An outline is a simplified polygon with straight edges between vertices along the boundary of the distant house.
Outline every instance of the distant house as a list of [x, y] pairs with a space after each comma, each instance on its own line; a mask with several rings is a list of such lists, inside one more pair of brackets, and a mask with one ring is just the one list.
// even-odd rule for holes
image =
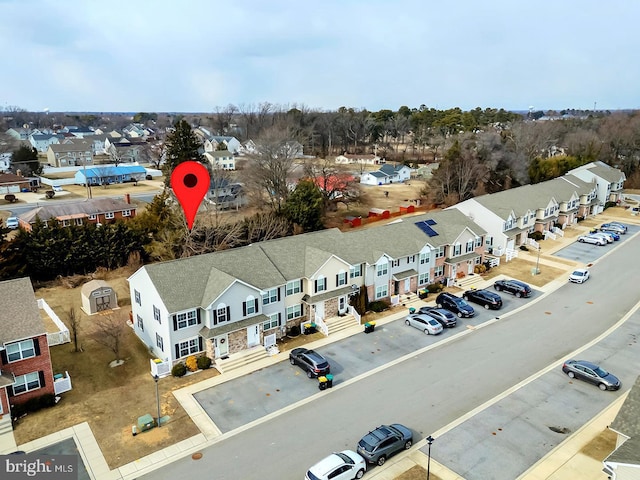
[[29, 141], [32, 146], [39, 152], [47, 152], [49, 145], [55, 144], [59, 144], [61, 139], [65, 137], [57, 134], [33, 134], [29, 136]]
[[377, 171], [364, 173], [361, 177], [360, 183], [367, 185], [380, 185], [396, 183], [400, 183], [409, 180], [411, 176], [411, 169], [405, 165], [395, 165], [385, 164]]
[[230, 136], [213, 136], [208, 140], [216, 147], [213, 149], [217, 150], [220, 143], [225, 146], [227, 150], [233, 154], [238, 154], [241, 146], [240, 142], [234, 137]]
[[36, 133], [40, 133], [39, 131], [35, 131], [28, 128], [21, 128], [15, 127], [7, 130], [5, 133], [14, 138], [23, 141], [27, 141], [30, 135]]
[[596, 161], [576, 168], [567, 172], [587, 182], [595, 181], [598, 187], [597, 192], [597, 197], [603, 206], [608, 202], [616, 202], [621, 201], [624, 184], [626, 177], [623, 171], [616, 168], [612, 167], [601, 161]]
[[0, 173], [7, 172], [9, 171], [11, 163], [12, 153], [0, 153]]
[[219, 168], [225, 170], [235, 170], [235, 157], [230, 151], [226, 150], [218, 150], [214, 151], [206, 152], [205, 151], [204, 156], [213, 168]]
[[256, 145], [253, 140], [249, 139], [242, 144], [239, 150], [239, 154], [244, 155], [249, 155], [258, 153], [258, 150]]
[[0, 380], [0, 423], [8, 422], [11, 429], [10, 411], [13, 406], [23, 404], [31, 399], [47, 394], [54, 394], [54, 380], [46, 328], [42, 319], [31, 282], [28, 277], [0, 282], [0, 301], [2, 305], [0, 312]]
[[125, 165], [120, 165], [116, 166], [108, 165], [82, 169], [77, 171], [74, 177], [76, 184], [81, 185], [105, 185], [117, 183], [135, 182], [143, 180], [146, 175], [146, 170], [143, 166]]
[[38, 177], [26, 177], [9, 173], [5, 174], [0, 174], [0, 195], [11, 194], [15, 194], [20, 192], [25, 189], [31, 191], [32, 188], [38, 188], [40, 184]]
[[635, 480], [640, 478], [640, 377], [638, 377], [628, 394], [616, 417], [608, 428], [617, 434], [615, 450], [603, 461], [605, 472], [614, 480]]
[[135, 217], [136, 212], [136, 208], [128, 202], [111, 198], [95, 198], [76, 203], [67, 203], [53, 204], [35, 208], [23, 214], [18, 217], [20, 226], [27, 231], [31, 231], [33, 226], [38, 219], [44, 222], [54, 219], [60, 222], [64, 226], [77, 225], [81, 225], [85, 223], [98, 223], [102, 224], [115, 222], [117, 220], [124, 220]]
[[70, 133], [75, 137], [82, 138], [96, 134], [94, 130], [88, 127], [74, 126], [68, 126], [61, 130], [65, 133]]
[[237, 209], [246, 205], [247, 201], [242, 184], [238, 183], [232, 183], [224, 178], [212, 178], [209, 191], [207, 194], [207, 198], [210, 204], [215, 206], [219, 209]]
[[50, 145], [47, 151], [47, 160], [49, 165], [53, 167], [81, 166], [86, 165], [93, 165], [93, 153], [92, 144], [89, 142], [76, 143], [72, 142], [56, 144]]
[[381, 158], [376, 155], [372, 154], [349, 154], [345, 153], [340, 155], [335, 158], [335, 162], [339, 164], [355, 164], [372, 165], [376, 165], [382, 163]]

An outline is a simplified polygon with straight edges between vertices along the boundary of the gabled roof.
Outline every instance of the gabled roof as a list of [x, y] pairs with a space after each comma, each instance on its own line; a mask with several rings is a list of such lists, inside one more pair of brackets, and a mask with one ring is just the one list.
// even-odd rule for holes
[[398, 165], [385, 164], [380, 167], [379, 171], [386, 173], [388, 175], [392, 175], [396, 174], [402, 170], [406, 168], [410, 168], [402, 164]]
[[52, 144], [48, 147], [55, 153], [62, 153], [82, 151], [83, 152], [91, 152], [91, 145], [88, 141], [81, 142], [77, 142], [69, 141], [68, 143]]
[[570, 171], [569, 173], [577, 172], [583, 170], [587, 170], [597, 176], [611, 183], [618, 182], [621, 180], [625, 179], [624, 173], [620, 170], [616, 168], [612, 167], [605, 163], [601, 161], [596, 161], [576, 168]]
[[37, 217], [43, 221], [47, 221], [53, 218], [61, 219], [80, 218], [91, 215], [103, 214], [107, 212], [116, 212], [126, 210], [136, 210], [135, 206], [129, 204], [124, 201], [111, 198], [96, 198], [76, 203], [66, 203], [47, 205], [33, 209], [23, 214], [19, 215], [20, 219], [28, 223], [34, 223]]
[[615, 418], [609, 428], [629, 438], [619, 447], [610, 454], [604, 461], [626, 464], [640, 465], [640, 376], [638, 376], [628, 395]]
[[2, 307], [0, 311], [0, 345], [41, 335], [47, 333], [41, 317], [30, 278], [20, 278], [12, 280], [0, 282], [0, 303]]
[[220, 158], [224, 158], [233, 157], [233, 154], [228, 150], [215, 150], [217, 151], [206, 152], [205, 154], [206, 156], [210, 156], [217, 159]]
[[20, 183], [29, 182], [29, 179], [25, 177], [9, 173], [5, 174], [0, 174], [0, 184], [15, 184]]

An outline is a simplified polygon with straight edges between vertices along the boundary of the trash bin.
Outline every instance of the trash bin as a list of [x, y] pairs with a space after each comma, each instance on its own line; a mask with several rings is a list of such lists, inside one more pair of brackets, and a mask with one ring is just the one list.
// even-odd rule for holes
[[333, 380], [333, 376], [332, 374], [328, 374], [325, 376], [326, 380], [326, 388], [332, 388]]
[[328, 382], [326, 377], [325, 376], [322, 376], [318, 377], [319, 384], [319, 388], [320, 390], [324, 390], [326, 389], [328, 385], [327, 384]]
[[375, 322], [368, 322], [364, 324], [364, 332], [368, 334], [369, 333], [373, 332], [375, 329]]
[[414, 307], [410, 307], [409, 310], [409, 314], [415, 314], [416, 310], [416, 308]]

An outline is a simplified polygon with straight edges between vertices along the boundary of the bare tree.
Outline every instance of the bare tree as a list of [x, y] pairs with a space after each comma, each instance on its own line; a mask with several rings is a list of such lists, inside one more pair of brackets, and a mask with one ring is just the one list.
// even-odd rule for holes
[[97, 343], [107, 348], [113, 352], [115, 356], [115, 364], [119, 364], [123, 363], [120, 352], [122, 340], [126, 328], [126, 322], [121, 313], [112, 312], [98, 315], [95, 324], [96, 329], [93, 338]]
[[332, 159], [318, 159], [305, 162], [304, 169], [306, 176], [310, 178], [318, 187], [323, 197], [324, 211], [336, 211], [338, 202], [347, 205], [356, 201], [359, 199], [359, 191], [355, 184], [355, 180], [345, 167], [337, 164]]
[[243, 174], [247, 188], [258, 192], [272, 210], [280, 212], [290, 193], [288, 179], [293, 170], [296, 152], [290, 142], [294, 138], [290, 138], [289, 131], [274, 127], [265, 132], [257, 142], [257, 154], [249, 156], [249, 163]]
[[67, 318], [74, 344], [74, 352], [82, 352], [82, 347], [78, 343], [78, 337], [80, 329], [80, 318], [77, 314], [74, 307], [71, 307], [67, 313]]
[[107, 153], [109, 156], [111, 163], [112, 163], [117, 167], [121, 162], [122, 164], [122, 159], [117, 147], [113, 144], [111, 144], [108, 149]]

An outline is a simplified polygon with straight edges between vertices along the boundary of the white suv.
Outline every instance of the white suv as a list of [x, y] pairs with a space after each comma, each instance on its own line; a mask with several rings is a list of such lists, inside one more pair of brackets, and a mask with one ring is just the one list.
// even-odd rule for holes
[[17, 229], [19, 226], [19, 221], [17, 217], [13, 216], [6, 219], [6, 227], [10, 229]]
[[600, 237], [592, 235], [583, 235], [577, 238], [578, 242], [585, 243], [595, 244], [596, 245], [603, 246], [607, 244], [607, 241], [602, 237]]
[[333, 453], [310, 468], [307, 472], [305, 478], [307, 480], [352, 480], [362, 478], [366, 470], [366, 461], [357, 453], [350, 450], [343, 450], [345, 451]]

